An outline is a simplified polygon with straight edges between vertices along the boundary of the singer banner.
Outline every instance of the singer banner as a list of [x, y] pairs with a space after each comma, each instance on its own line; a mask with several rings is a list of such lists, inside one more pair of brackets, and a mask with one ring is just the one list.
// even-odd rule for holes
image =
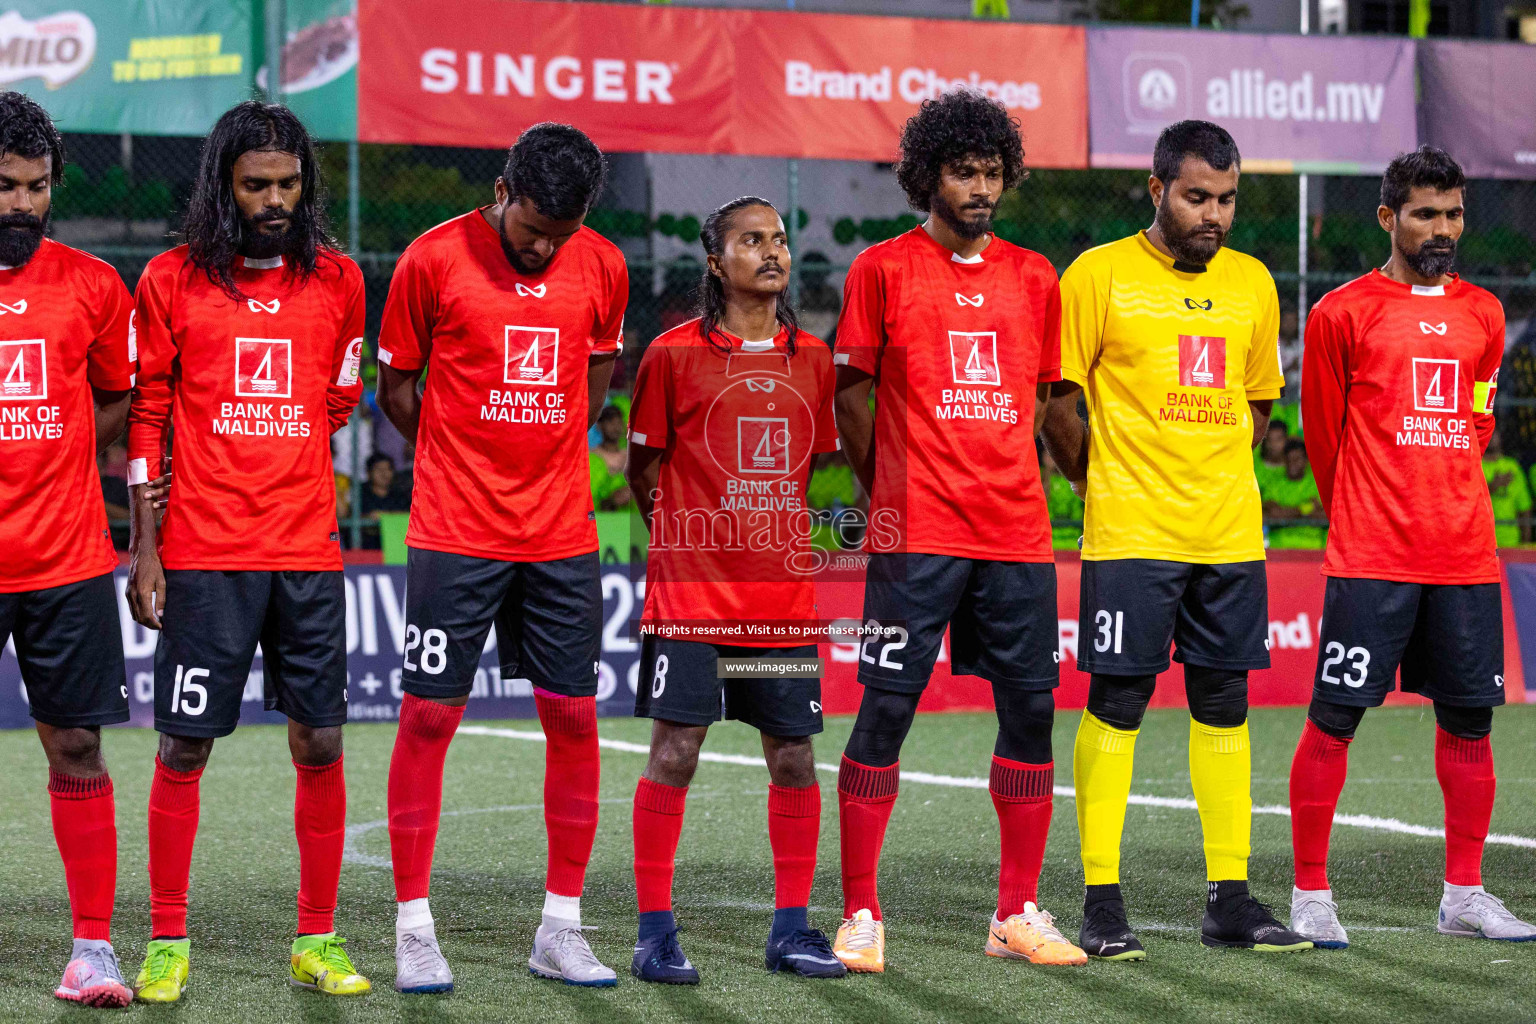
[[900, 127], [923, 101], [959, 87], [979, 89], [1001, 102], [1021, 123], [1031, 167], [1087, 167], [1086, 46], [1083, 28], [719, 9], [520, 0], [461, 0], [447, 19], [429, 5], [360, 0], [359, 129], [360, 141], [492, 147], [505, 146], [526, 126], [547, 119], [579, 124], [601, 146], [612, 150], [764, 155], [887, 161], [894, 158]]

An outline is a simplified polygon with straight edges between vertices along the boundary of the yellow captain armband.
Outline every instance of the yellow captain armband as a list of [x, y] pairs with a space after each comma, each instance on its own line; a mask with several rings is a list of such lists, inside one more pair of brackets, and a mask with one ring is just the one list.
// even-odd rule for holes
[[1497, 378], [1498, 374], [1496, 370], [1492, 379], [1488, 381], [1474, 381], [1473, 411], [1479, 413], [1492, 414], [1497, 387]]

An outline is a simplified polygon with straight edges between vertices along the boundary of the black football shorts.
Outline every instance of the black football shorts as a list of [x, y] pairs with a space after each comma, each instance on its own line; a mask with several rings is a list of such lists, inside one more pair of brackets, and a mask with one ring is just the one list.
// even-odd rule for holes
[[1214, 669], [1251, 670], [1269, 668], [1267, 583], [1264, 560], [1208, 565], [1151, 559], [1084, 560], [1081, 564], [1080, 617], [1077, 660], [1080, 671], [1110, 675], [1139, 676], [1159, 674], [1170, 667], [1170, 645], [1176, 645], [1175, 661]]
[[1452, 706], [1489, 707], [1504, 704], [1502, 603], [1499, 584], [1436, 585], [1368, 579], [1331, 577], [1327, 579], [1314, 696], [1319, 701], [1350, 706], [1380, 706], [1400, 673], [1400, 689]]
[[779, 678], [721, 679], [717, 663], [718, 658], [816, 659], [819, 651], [815, 644], [772, 648], [726, 645], [658, 638], [647, 634], [642, 641], [640, 669], [637, 684], [635, 716], [704, 727], [722, 719], [741, 721], [772, 737], [805, 737], [822, 732], [821, 684], [819, 678]]
[[1059, 684], [1058, 618], [1055, 563], [1005, 562], [920, 553], [872, 553], [867, 567], [857, 679], [863, 684], [888, 691], [914, 693], [926, 688], [947, 627], [951, 638], [951, 673], [979, 676], [995, 684], [1029, 690], [1052, 690]]
[[236, 729], [257, 645], [262, 650], [264, 706], [310, 728], [341, 726], [347, 720], [347, 678], [344, 581], [342, 571], [234, 571], [166, 570], [166, 595], [161, 636], [154, 656], [155, 722], [158, 732], [187, 737], [223, 737]]
[[467, 697], [491, 628], [495, 625], [502, 678], [526, 678], [536, 687], [566, 696], [596, 696], [601, 645], [602, 613], [601, 566], [597, 552], [542, 562], [513, 562], [410, 547], [407, 566], [407, 620], [402, 680], [403, 691], [422, 698]]
[[0, 648], [12, 637], [33, 719], [62, 729], [126, 722], [129, 718], [127, 684], [114, 574], [107, 574], [51, 588], [13, 593], [0, 593]]

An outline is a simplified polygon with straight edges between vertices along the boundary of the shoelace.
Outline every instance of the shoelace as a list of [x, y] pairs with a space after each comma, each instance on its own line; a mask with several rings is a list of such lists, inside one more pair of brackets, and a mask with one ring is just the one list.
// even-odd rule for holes
[[1503, 901], [1486, 892], [1474, 892], [1467, 899], [1467, 908], [1477, 913], [1482, 917], [1490, 917], [1503, 921], [1511, 921], [1516, 920], [1512, 912], [1508, 911]]
[[675, 930], [666, 934], [657, 952], [657, 959], [664, 963], [678, 963], [686, 961], [686, 956], [682, 951], [677, 936], [677, 931]]
[[562, 928], [553, 938], [553, 943], [562, 961], [562, 967], [570, 965], [590, 969], [603, 967], [584, 938], [580, 927]]
[[146, 965], [149, 983], [157, 982], [171, 976], [177, 955], [171, 948], [161, 947], [150, 953]]
[[824, 933], [817, 929], [803, 929], [791, 933], [784, 942], [785, 945], [795, 945], [807, 947], [819, 953], [823, 953], [829, 957], [833, 955], [830, 942]]
[[334, 973], [345, 975], [356, 974], [355, 969], [345, 951], [341, 948], [347, 941], [343, 938], [337, 938], [333, 937], [322, 941], [321, 945], [314, 950], [318, 957], [328, 970]]
[[1122, 903], [1107, 901], [1093, 904], [1087, 912], [1088, 923], [1096, 926], [1101, 923], [1113, 926], [1122, 931], [1129, 931], [1129, 922]]
[[1047, 941], [1067, 942], [1063, 934], [1055, 927], [1053, 915], [1042, 910], [1031, 916], [1021, 916], [1024, 921], [1035, 929], [1038, 935]]
[[878, 942], [877, 922], [871, 919], [855, 921], [852, 931], [846, 946], [849, 950], [861, 950], [875, 947]]
[[122, 980], [120, 967], [116, 956], [110, 949], [103, 947], [94, 947], [84, 951], [79, 959], [88, 963], [96, 974], [104, 978], [121, 982]]
[[1285, 929], [1274, 916], [1272, 907], [1250, 896], [1241, 902], [1234, 912], [1234, 921], [1244, 932], [1265, 925]]
[[435, 972], [442, 957], [439, 949], [423, 937], [413, 933], [407, 933], [401, 938], [400, 951], [408, 971], [415, 973], [430, 971]]

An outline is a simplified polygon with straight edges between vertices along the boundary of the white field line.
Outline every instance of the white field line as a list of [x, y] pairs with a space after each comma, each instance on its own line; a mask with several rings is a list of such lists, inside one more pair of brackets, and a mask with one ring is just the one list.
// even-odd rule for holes
[[[1444, 829], [1406, 823], [1398, 819], [1356, 814], [1335, 814], [1334, 824], [1427, 838], [1444, 838]], [[990, 782], [984, 778], [961, 777], [903, 770], [900, 779], [905, 783], [986, 790]], [[459, 734], [495, 737], [537, 742], [545, 742], [544, 733], [479, 726], [460, 725]], [[1192, 799], [1131, 794], [1128, 802], [1132, 805], [1196, 811], [1198, 804]], [[705, 751], [699, 754], [699, 761], [750, 767], [766, 767], [762, 757], [717, 753]], [[599, 746], [604, 749], [637, 754], [649, 754], [649, 745], [603, 738], [599, 738]], [[1486, 843], [1536, 849], [1536, 839], [1516, 835], [1490, 834]], [[1253, 807], [1253, 814], [1289, 817], [1291, 810], [1278, 804]], [[1072, 787], [1056, 786], [1053, 791], [1056, 796], [1072, 799], [1076, 794]], [[817, 763], [817, 770], [836, 776], [838, 769], [837, 764]]]

